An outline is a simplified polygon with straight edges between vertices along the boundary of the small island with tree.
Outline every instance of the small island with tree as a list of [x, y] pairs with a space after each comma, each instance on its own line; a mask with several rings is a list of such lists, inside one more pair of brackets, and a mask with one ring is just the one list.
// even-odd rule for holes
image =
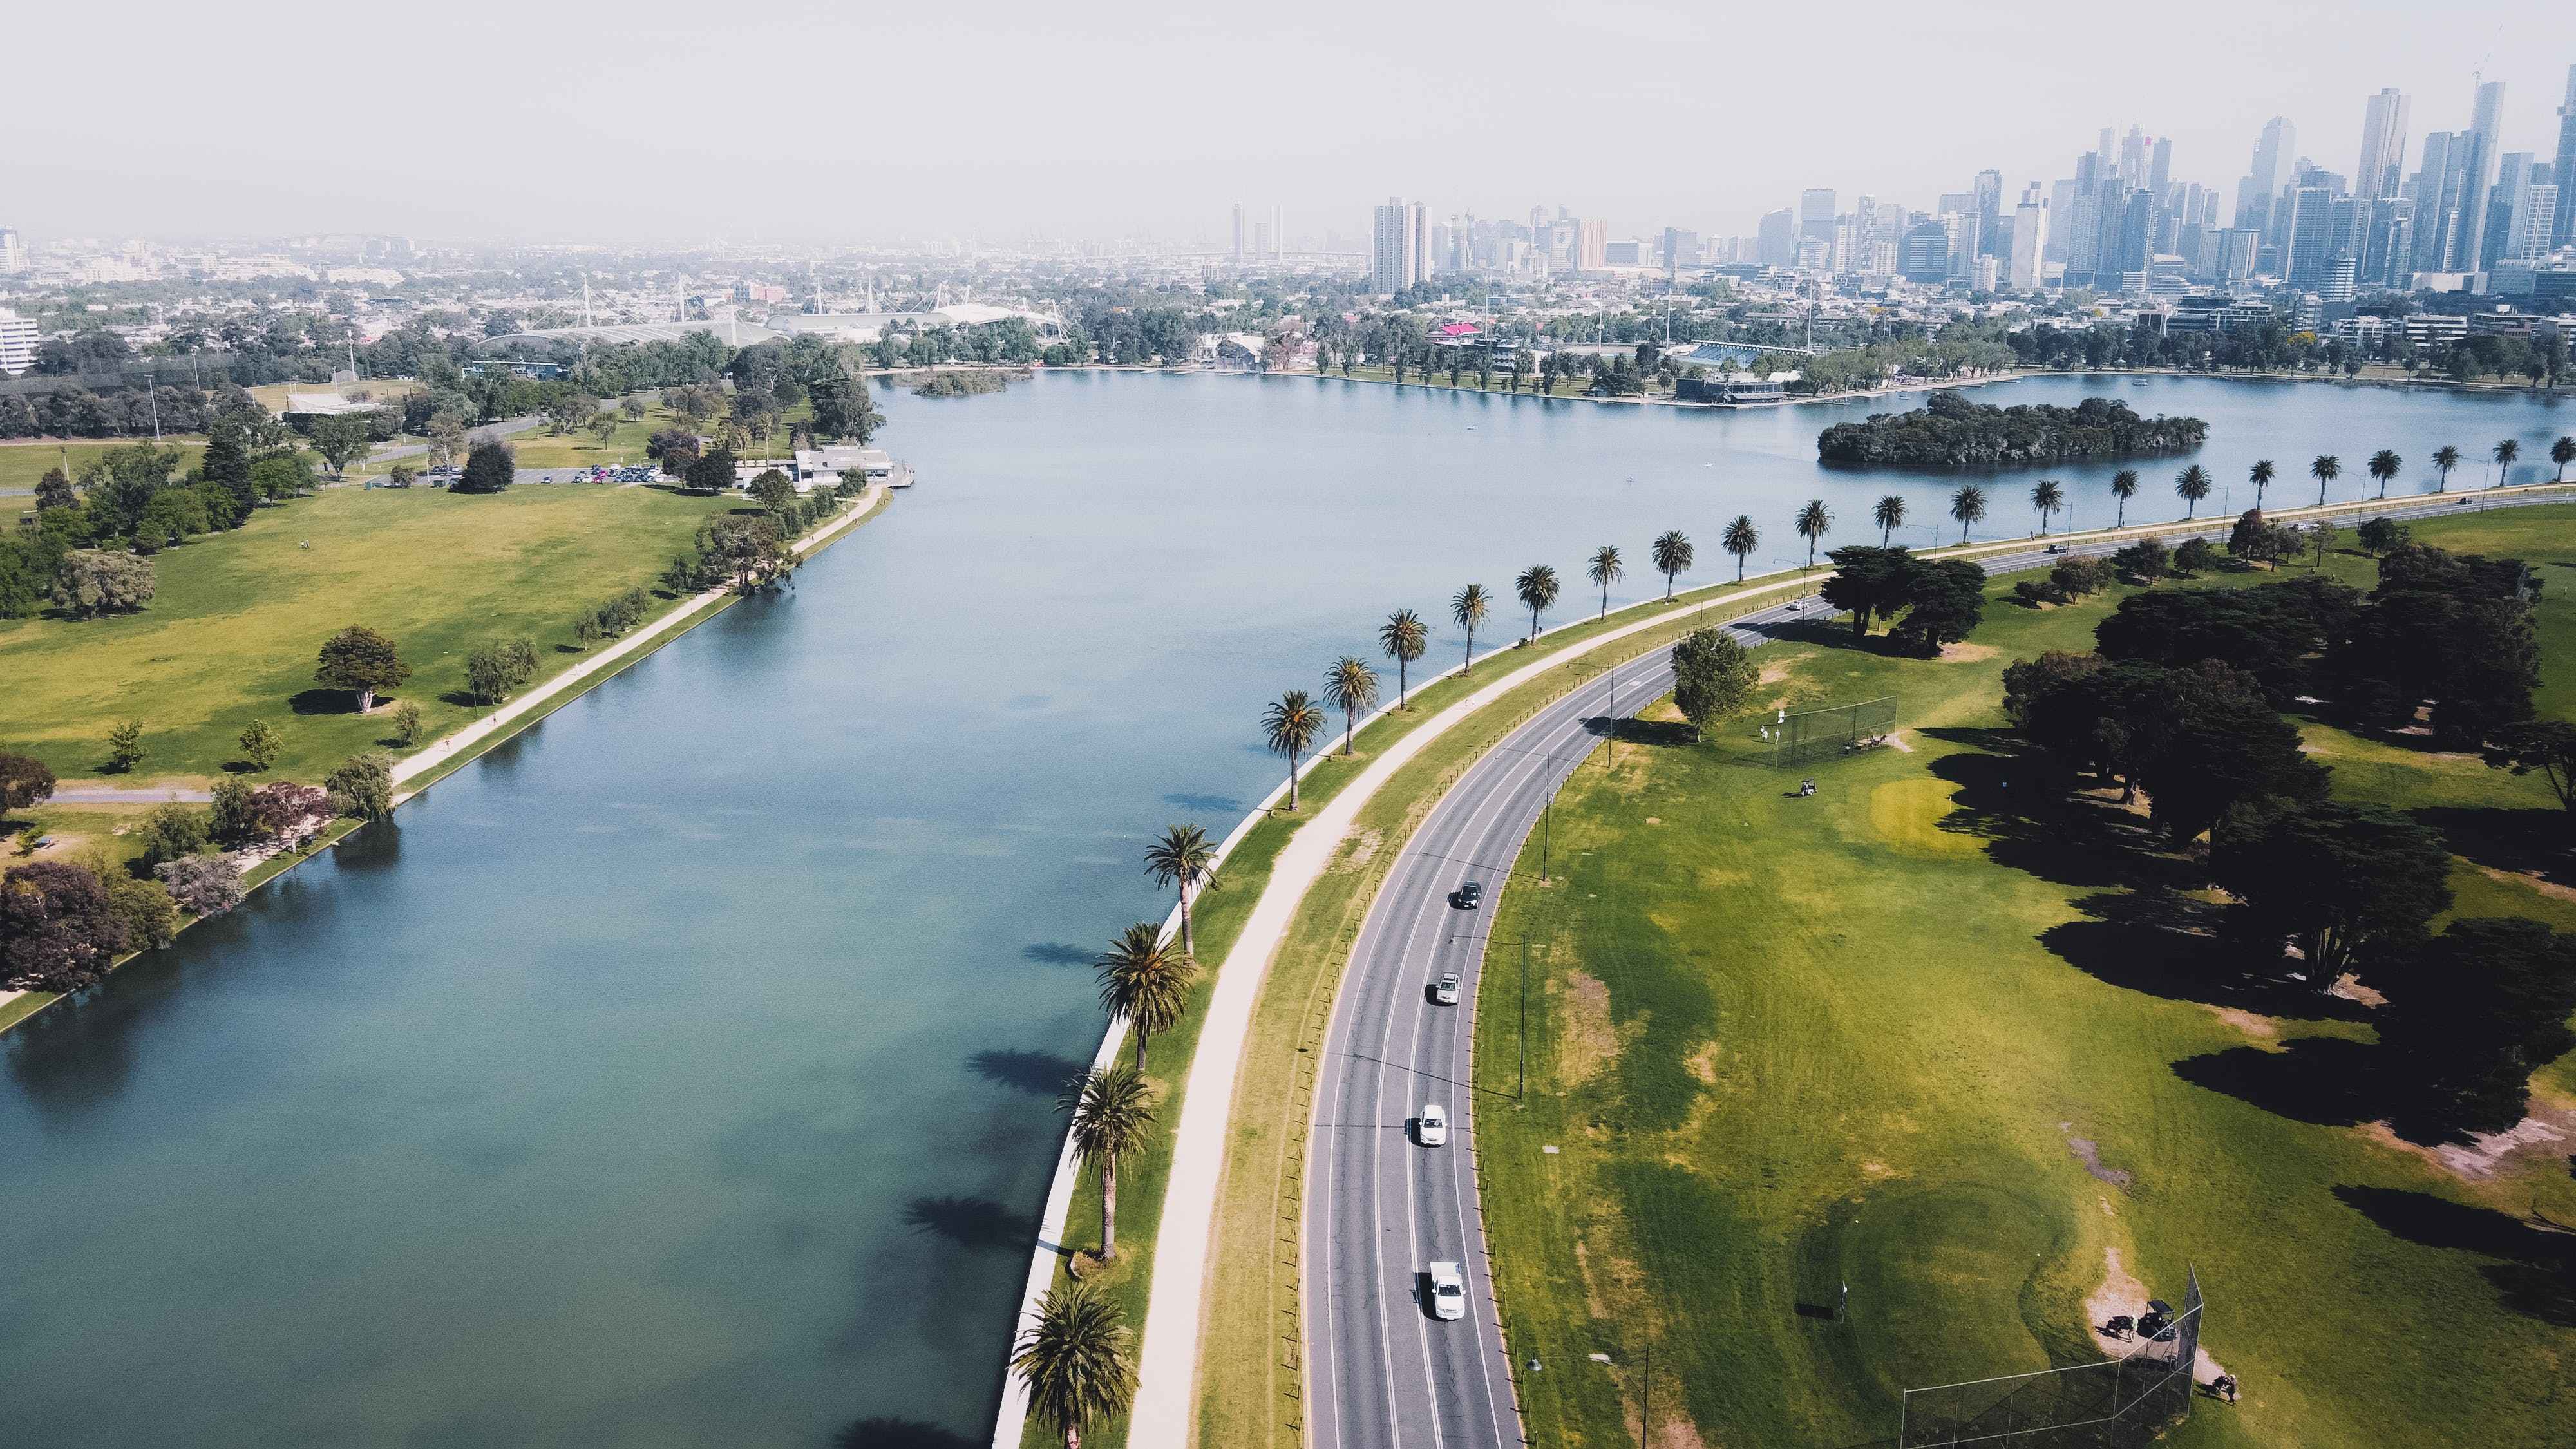
[[2123, 402], [2095, 396], [2071, 408], [2046, 405], [1999, 407], [1973, 403], [1954, 393], [1936, 393], [1923, 409], [1906, 413], [1873, 415], [1861, 422], [1833, 424], [1818, 437], [1818, 458], [1824, 463], [1866, 466], [1987, 466], [2173, 455], [2198, 449], [2206, 439], [2207, 423], [2198, 417], [2140, 417]]

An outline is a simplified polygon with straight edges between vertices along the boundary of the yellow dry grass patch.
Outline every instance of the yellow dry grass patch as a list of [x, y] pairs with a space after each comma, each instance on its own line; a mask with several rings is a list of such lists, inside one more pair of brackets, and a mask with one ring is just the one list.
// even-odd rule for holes
[[1946, 857], [1975, 855], [1982, 847], [1973, 835], [1941, 829], [1941, 824], [1955, 809], [1952, 784], [1928, 774], [1885, 782], [1872, 789], [1868, 803], [1870, 829], [1874, 838], [1883, 845], [1918, 855]]
[[1564, 1031], [1558, 1045], [1557, 1074], [1562, 1085], [1571, 1089], [1589, 1082], [1616, 1059], [1622, 1044], [1618, 1030], [1611, 1019], [1608, 987], [1601, 980], [1579, 970], [1570, 973], [1563, 987], [1550, 986], [1551, 993], [1560, 996]]

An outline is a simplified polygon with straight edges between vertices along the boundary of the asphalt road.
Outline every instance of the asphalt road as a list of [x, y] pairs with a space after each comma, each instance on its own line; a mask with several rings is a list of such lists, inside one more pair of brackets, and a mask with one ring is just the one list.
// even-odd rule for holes
[[[1553, 792], [1613, 727], [1671, 689], [1669, 648], [1608, 669], [1536, 714], [1467, 769], [1403, 847], [1360, 930], [1324, 1041], [1305, 1179], [1303, 1284], [1307, 1431], [1316, 1449], [1522, 1444], [1510, 1354], [1496, 1313], [1478, 1193], [1475, 1126], [1482, 1109], [1507, 1109], [1518, 1083], [1499, 1073], [1479, 1084], [1472, 1075], [1472, 1023], [1487, 954], [1484, 928]], [[1467, 1281], [1467, 1317], [1439, 1323], [1428, 1310], [1427, 1265], [1455, 1260]], [[1769, 628], [1815, 616], [1825, 607], [1811, 597], [1765, 608], [1727, 626], [1748, 647], [1765, 641]], [[2407, 519], [2552, 499], [2470, 494], [2380, 514]], [[2046, 567], [2053, 558], [2036, 540], [2030, 549], [1978, 560], [1993, 575]], [[1428, 1103], [1447, 1108], [1450, 1144], [1419, 1146], [1414, 1125]], [[1518, 943], [1496, 942], [1497, 988], [1518, 993]], [[1462, 978], [1458, 1005], [1434, 1003], [1431, 984], [1450, 971]], [[1468, 879], [1484, 882], [1483, 909], [1457, 909], [1451, 895]], [[1593, 1363], [1560, 1363], [1545, 1372], [1599, 1372]], [[2222, 539], [2233, 519], [2216, 518], [2206, 535]], [[2106, 554], [2116, 546], [2102, 543], [2068, 551]]]

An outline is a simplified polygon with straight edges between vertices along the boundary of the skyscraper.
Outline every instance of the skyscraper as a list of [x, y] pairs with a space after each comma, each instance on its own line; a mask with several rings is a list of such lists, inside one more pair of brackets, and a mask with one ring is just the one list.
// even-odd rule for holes
[[25, 272], [29, 265], [26, 249], [18, 231], [13, 227], [0, 226], [0, 275], [11, 275]]
[[2047, 254], [2049, 209], [2038, 182], [2028, 185], [2014, 211], [2010, 240], [2011, 258], [2007, 284], [2015, 291], [2035, 291], [2043, 285], [2045, 260]]
[[2146, 185], [2158, 198], [2162, 198], [2170, 182], [2172, 142], [2170, 137], [2159, 137], [2154, 141]]
[[1794, 262], [1798, 236], [1795, 218], [1790, 210], [1784, 208], [1765, 214], [1758, 223], [1756, 239], [1756, 262], [1768, 266], [1788, 266]]
[[2354, 193], [2368, 200], [2397, 195], [2403, 167], [2409, 111], [2409, 100], [2395, 88], [2384, 88], [2367, 101], [2362, 135], [2359, 163], [2353, 179]]
[[2565, 98], [2557, 113], [2560, 120], [2552, 178], [2557, 189], [2552, 239], [2552, 246], [2576, 245], [2576, 65], [2570, 65]]
[[2239, 184], [2234, 215], [2234, 227], [2261, 231], [2269, 221], [2272, 202], [2285, 180], [2287, 166], [2295, 150], [2295, 126], [2285, 118], [2276, 116], [2265, 124], [2254, 150], [2248, 174]]
[[1810, 188], [1801, 193], [1799, 211], [1800, 235], [1802, 240], [1822, 240], [1830, 244], [1833, 239], [1837, 209], [1837, 192], [1830, 188]]
[[1388, 203], [1375, 208], [1372, 291], [1388, 295], [1428, 280], [1431, 256], [1428, 214], [1424, 204], [1391, 197]]
[[2467, 165], [2463, 169], [2459, 232], [2461, 241], [2452, 265], [2465, 272], [2480, 269], [2486, 254], [2491, 195], [2501, 157], [2501, 111], [2505, 87], [2502, 82], [2480, 83], [2475, 91]]
[[2447, 198], [2455, 159], [2453, 152], [2454, 132], [2427, 133], [2410, 193], [2414, 206], [2413, 269], [2420, 271], [2438, 271], [2446, 269], [2449, 238], [2454, 223]]
[[1244, 206], [1238, 201], [1232, 207], [1232, 259], [1238, 264], [1245, 260], [1246, 253], [1246, 226]]

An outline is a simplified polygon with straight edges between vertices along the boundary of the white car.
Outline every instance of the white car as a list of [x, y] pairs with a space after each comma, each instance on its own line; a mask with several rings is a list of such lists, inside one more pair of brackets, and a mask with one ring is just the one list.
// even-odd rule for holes
[[1436, 1104], [1427, 1104], [1422, 1108], [1416, 1124], [1418, 1140], [1424, 1147], [1436, 1147], [1446, 1145], [1449, 1138], [1449, 1129], [1444, 1106]]
[[1444, 973], [1433, 986], [1433, 998], [1438, 1004], [1455, 1005], [1459, 1000], [1460, 979], [1456, 973]]
[[1429, 1281], [1430, 1305], [1434, 1317], [1443, 1321], [1457, 1321], [1465, 1316], [1465, 1285], [1458, 1263], [1447, 1261], [1436, 1261], [1429, 1264], [1427, 1275]]

